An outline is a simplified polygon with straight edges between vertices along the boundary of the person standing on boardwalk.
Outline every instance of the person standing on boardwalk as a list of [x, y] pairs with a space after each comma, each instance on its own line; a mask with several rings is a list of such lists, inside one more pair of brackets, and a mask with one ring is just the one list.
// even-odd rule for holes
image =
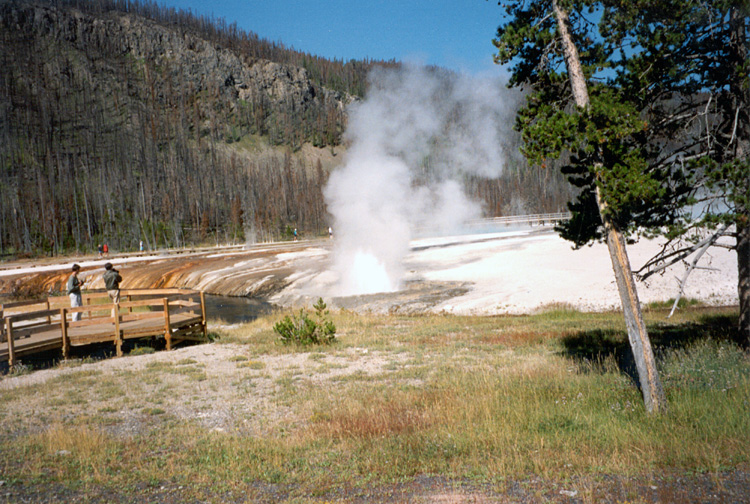
[[[103, 278], [105, 283], [105, 287], [110, 298], [114, 304], [119, 304], [120, 300], [120, 289], [119, 285], [122, 280], [118, 270], [114, 269], [111, 263], [105, 263], [105, 272]], [[112, 314], [113, 318], [116, 314], [116, 308], [113, 307]]]
[[[80, 266], [77, 264], [72, 265], [72, 273], [67, 282], [66, 291], [70, 299], [71, 307], [78, 307], [82, 306], [82, 297], [81, 288], [85, 281], [78, 278], [78, 274], [80, 270]], [[81, 312], [77, 312], [72, 314], [72, 321], [79, 321], [81, 318]]]

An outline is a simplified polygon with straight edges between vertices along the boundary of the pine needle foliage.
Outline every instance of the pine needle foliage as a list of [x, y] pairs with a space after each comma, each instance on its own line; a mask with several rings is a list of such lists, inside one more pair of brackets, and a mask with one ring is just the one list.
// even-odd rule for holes
[[281, 343], [287, 345], [297, 345], [302, 346], [332, 344], [335, 340], [336, 327], [329, 317], [329, 312], [325, 303], [321, 297], [313, 307], [316, 312], [311, 317], [303, 307], [297, 315], [290, 316], [288, 315], [274, 325], [274, 331], [279, 334]]

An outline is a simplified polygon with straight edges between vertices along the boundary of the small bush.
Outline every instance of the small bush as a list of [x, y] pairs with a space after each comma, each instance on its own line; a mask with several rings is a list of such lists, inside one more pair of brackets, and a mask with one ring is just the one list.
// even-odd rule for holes
[[288, 316], [274, 325], [274, 331], [280, 335], [280, 341], [284, 344], [306, 345], [321, 344], [329, 344], [335, 341], [335, 335], [336, 329], [334, 324], [328, 317], [329, 313], [326, 309], [326, 305], [320, 297], [318, 301], [313, 307], [315, 310], [314, 318], [311, 318], [305, 310], [301, 309], [298, 315], [294, 316]]

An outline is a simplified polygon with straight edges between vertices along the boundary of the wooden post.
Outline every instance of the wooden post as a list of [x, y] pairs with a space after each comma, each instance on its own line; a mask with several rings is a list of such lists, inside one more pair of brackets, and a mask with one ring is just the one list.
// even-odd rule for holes
[[115, 336], [116, 353], [117, 357], [122, 357], [122, 347], [123, 339], [120, 328], [120, 321], [119, 304], [114, 302], [113, 314], [115, 329]]
[[[132, 296], [129, 294], [127, 294], [126, 297], [127, 302], [131, 302], [132, 300]], [[128, 309], [128, 312], [132, 314], [133, 308], [131, 305]]]
[[[47, 298], [46, 303], [46, 310], [49, 311], [50, 309], [50, 303], [49, 298]], [[47, 318], [47, 324], [50, 324], [51, 322], [51, 316], [48, 315]]]
[[68, 326], [67, 321], [67, 308], [61, 308], [60, 313], [61, 321], [60, 319], [61, 328], [62, 346], [62, 350], [63, 357], [66, 361], [69, 357], [70, 342], [67, 330]]
[[205, 302], [204, 291], [200, 291], [201, 310], [202, 318], [202, 325], [203, 335], [204, 339], [207, 339], [207, 330], [206, 315]]
[[12, 369], [15, 363], [15, 353], [13, 337], [12, 330], [12, 320], [9, 316], [5, 318], [5, 323], [7, 331], [8, 357], [9, 368]]
[[164, 310], [165, 327], [165, 331], [166, 349], [171, 351], [171, 329], [169, 311], [169, 302], [168, 298], [163, 298]]

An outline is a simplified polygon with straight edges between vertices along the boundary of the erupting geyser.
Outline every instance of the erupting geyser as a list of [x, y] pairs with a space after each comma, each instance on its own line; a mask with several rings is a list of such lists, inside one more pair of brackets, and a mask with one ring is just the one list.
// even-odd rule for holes
[[465, 221], [481, 216], [480, 205], [466, 197], [461, 188], [461, 175], [469, 174], [493, 177], [501, 173], [504, 161], [503, 140], [513, 122], [516, 99], [497, 79], [481, 79], [412, 66], [406, 66], [396, 69], [376, 69], [371, 74], [367, 98], [351, 107], [347, 135], [350, 145], [346, 162], [332, 174], [325, 191], [329, 210], [334, 218], [335, 241], [333, 255], [333, 268], [339, 279], [338, 289], [330, 294], [342, 296], [396, 291], [400, 288], [404, 275], [403, 260], [409, 250], [409, 243], [416, 225], [455, 232]]

